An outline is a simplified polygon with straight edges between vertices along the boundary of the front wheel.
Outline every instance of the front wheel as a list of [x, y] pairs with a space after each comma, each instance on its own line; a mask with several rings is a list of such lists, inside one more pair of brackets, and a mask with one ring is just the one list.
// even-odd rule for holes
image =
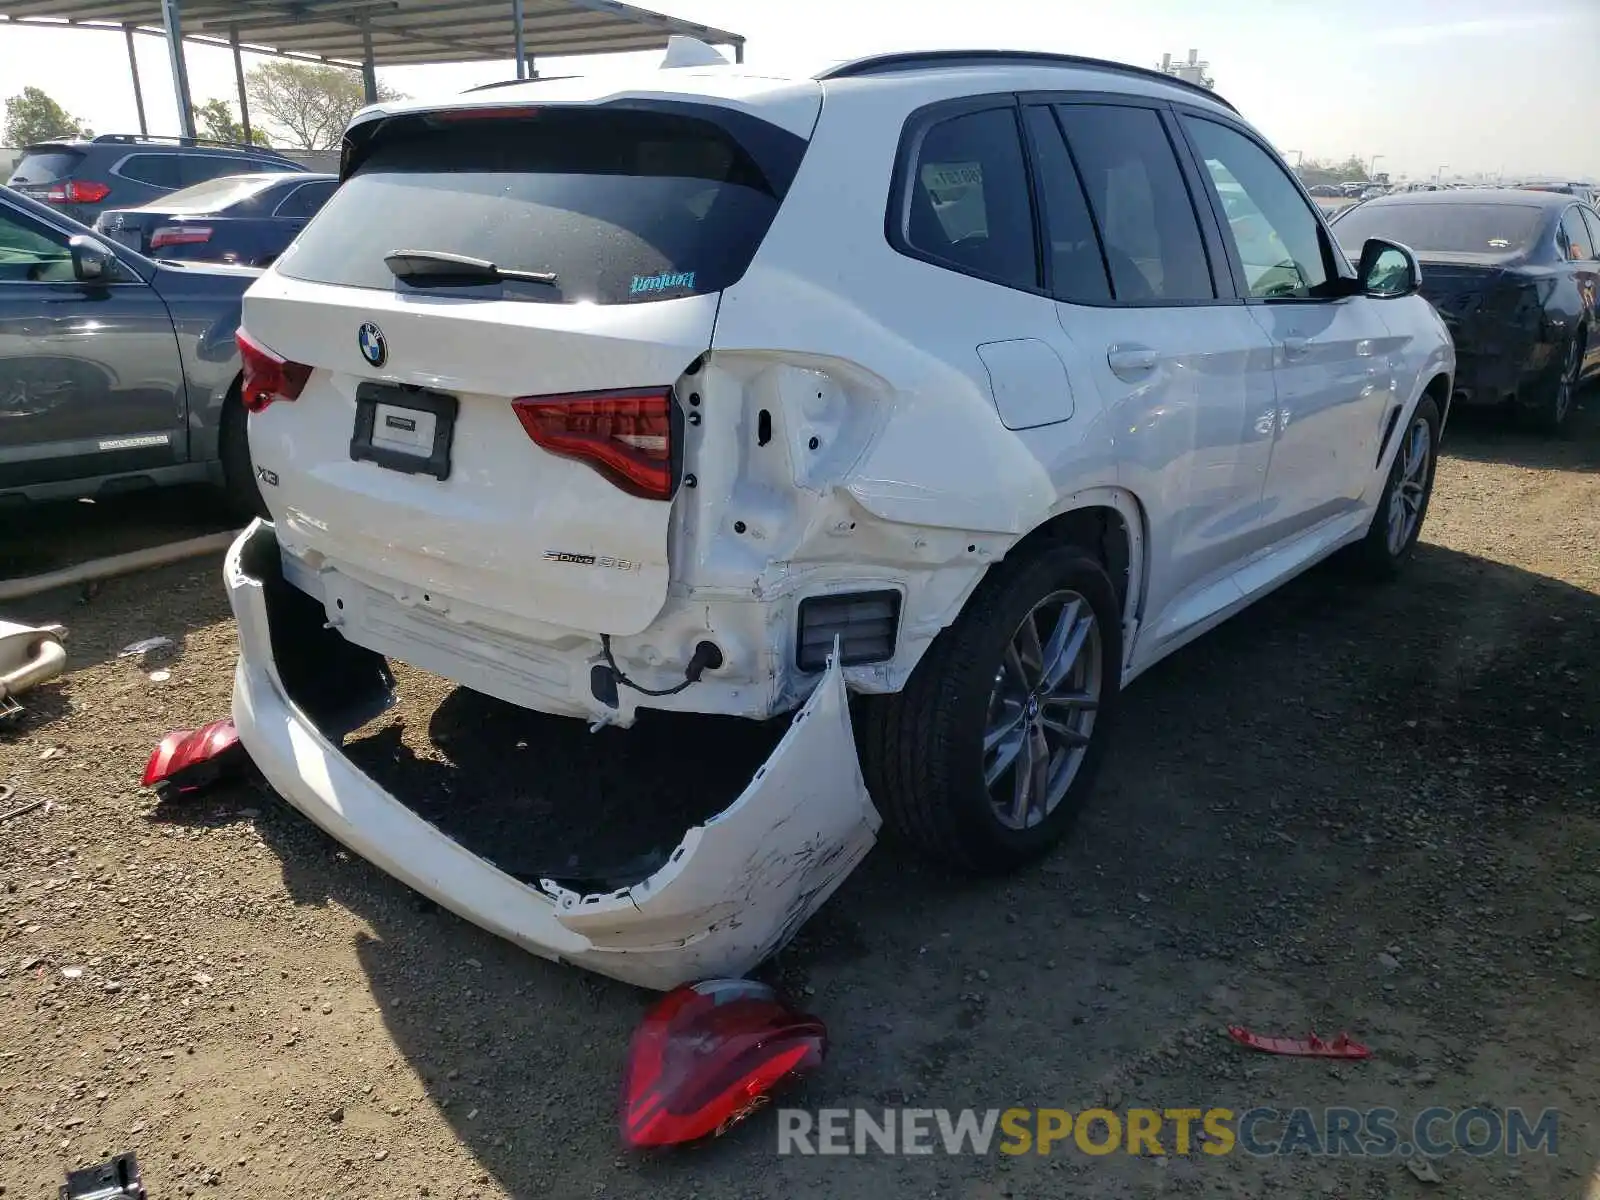
[[1408, 421], [1366, 537], [1353, 547], [1355, 561], [1365, 574], [1379, 579], [1396, 576], [1414, 552], [1431, 498], [1441, 418], [1433, 398], [1424, 395]]
[[863, 765], [873, 797], [894, 830], [925, 855], [967, 872], [990, 873], [1013, 869], [1044, 854], [1062, 838], [1093, 787], [1120, 691], [1122, 652], [1120, 611], [1114, 587], [1102, 566], [1077, 548], [1057, 547], [1001, 568], [986, 579], [956, 622], [935, 640], [899, 695], [867, 697], [861, 738]]

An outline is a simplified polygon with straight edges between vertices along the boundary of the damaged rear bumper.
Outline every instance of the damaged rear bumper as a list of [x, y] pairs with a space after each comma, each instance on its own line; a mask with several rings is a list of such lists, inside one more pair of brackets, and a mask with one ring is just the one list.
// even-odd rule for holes
[[871, 849], [879, 822], [859, 773], [841, 671], [832, 664], [763, 767], [730, 807], [688, 832], [660, 869], [626, 889], [583, 896], [549, 881], [525, 884], [456, 842], [367, 777], [339, 749], [344, 735], [388, 707], [393, 687], [383, 658], [349, 643], [327, 625], [323, 608], [284, 580], [273, 526], [258, 521], [241, 534], [228, 553], [223, 574], [241, 640], [232, 708], [240, 739], [274, 790], [326, 832], [404, 883], [460, 916], [543, 957], [575, 964], [625, 982], [663, 990], [688, 980], [743, 974], [786, 943]]

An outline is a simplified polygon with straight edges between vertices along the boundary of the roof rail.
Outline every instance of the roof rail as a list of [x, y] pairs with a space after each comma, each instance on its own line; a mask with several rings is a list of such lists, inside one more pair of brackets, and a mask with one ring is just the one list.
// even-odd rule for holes
[[95, 136], [89, 140], [94, 143], [134, 144], [157, 143], [203, 148], [227, 148], [280, 158], [288, 157], [275, 148], [247, 143], [202, 137], [196, 137], [123, 133], [109, 133]]
[[1162, 82], [1199, 93], [1237, 112], [1231, 103], [1210, 89], [1151, 68], [1089, 57], [1038, 51], [974, 50], [935, 50], [893, 53], [872, 56], [844, 63], [819, 73], [815, 78], [822, 80], [860, 77], [926, 68], [999, 66], [1035, 64], [1087, 68], [1118, 73]]

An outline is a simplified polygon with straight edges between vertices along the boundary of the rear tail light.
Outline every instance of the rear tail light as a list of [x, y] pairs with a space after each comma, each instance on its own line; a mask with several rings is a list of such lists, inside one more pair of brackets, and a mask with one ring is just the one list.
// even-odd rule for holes
[[213, 231], [211, 227], [201, 226], [169, 226], [156, 229], [150, 239], [149, 248], [153, 250], [168, 246], [206, 243], [210, 240]]
[[164, 795], [189, 793], [210, 784], [249, 762], [231, 719], [223, 719], [194, 730], [178, 731], [167, 735], [152, 753], [141, 781], [143, 786], [155, 788]]
[[745, 980], [712, 980], [677, 988], [652, 1007], [632, 1039], [623, 1079], [621, 1125], [624, 1144], [635, 1149], [672, 1145], [720, 1134], [763, 1105], [779, 1083], [820, 1066], [827, 1050], [826, 1030], [818, 1019], [787, 1008], [768, 985]]
[[886, 590], [807, 597], [800, 602], [796, 646], [796, 665], [801, 671], [818, 672], [823, 670], [837, 638], [840, 645], [841, 667], [887, 661], [894, 656], [901, 601], [900, 591]]
[[47, 201], [53, 203], [97, 203], [105, 199], [110, 193], [110, 187], [102, 182], [94, 181], [66, 180], [52, 185], [46, 194]]
[[640, 498], [669, 501], [674, 490], [673, 435], [675, 408], [671, 388], [611, 391], [563, 396], [527, 397], [513, 401], [513, 407], [526, 432], [538, 446], [552, 453], [587, 463], [621, 489]]
[[247, 411], [260, 412], [277, 400], [293, 401], [299, 397], [312, 371], [310, 366], [286, 360], [255, 340], [241, 328], [235, 333], [243, 367], [242, 401]]

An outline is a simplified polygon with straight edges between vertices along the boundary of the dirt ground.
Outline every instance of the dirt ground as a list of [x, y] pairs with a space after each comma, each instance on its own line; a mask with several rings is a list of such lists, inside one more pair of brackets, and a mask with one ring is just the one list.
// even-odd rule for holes
[[[1600, 684], [1600, 401], [1592, 391], [1575, 437], [1556, 445], [1482, 421], [1453, 425], [1415, 567], [1397, 586], [1354, 585], [1330, 567], [1312, 572], [1153, 671], [1130, 690], [1099, 792], [1069, 844], [1038, 868], [1003, 883], [953, 883], [890, 844], [881, 846], [769, 971], [829, 1024], [831, 1059], [788, 1103], [808, 1107], [1116, 1107], [1390, 1106], [1407, 1118], [1430, 1106], [1559, 1109], [1558, 1154], [1443, 1158], [1437, 1184], [1418, 1181], [1399, 1159], [1211, 1156], [780, 1157], [771, 1111], [692, 1152], [637, 1159], [618, 1150], [615, 1097], [626, 1039], [651, 996], [520, 952], [433, 907], [335, 844], [270, 795], [241, 784], [188, 804], [162, 806], [136, 786], [147, 753], [164, 732], [226, 714], [235, 644], [212, 560], [11, 605], [8, 615], [70, 625], [72, 673], [31, 698], [27, 718], [0, 736], [0, 778], [51, 806], [0, 823], [0, 1193], [52, 1196], [64, 1169], [131, 1148], [141, 1154], [151, 1195], [685, 1197], [1348, 1197], [1584, 1198], [1600, 1157]], [[754, 753], [763, 731], [721, 728], [617, 749], [646, 779], [684, 777], [713, 755]], [[1339, 1064], [1247, 1054], [1224, 1038], [1233, 1021], [1269, 1032], [1347, 1031], [1375, 1047], [1374, 1061]], [[402, 671], [409, 699], [374, 736], [448, 764], [431, 726], [447, 689]], [[118, 660], [120, 647], [156, 633], [179, 641], [169, 662]]]

